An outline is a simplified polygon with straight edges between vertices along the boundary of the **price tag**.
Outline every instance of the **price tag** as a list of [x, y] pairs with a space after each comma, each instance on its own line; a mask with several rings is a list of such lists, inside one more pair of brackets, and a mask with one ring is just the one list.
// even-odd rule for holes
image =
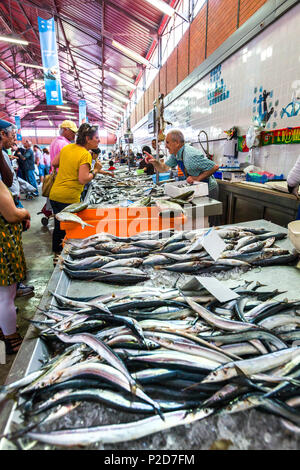
[[238, 298], [240, 294], [238, 294], [227, 287], [220, 281], [213, 277], [203, 277], [195, 276], [189, 281], [181, 287], [183, 294], [186, 289], [186, 291], [195, 290], [193, 291], [201, 290], [203, 287], [211, 294], [221, 303], [229, 301]]
[[225, 249], [226, 248], [226, 244], [225, 243], [213, 228], [212, 228], [206, 232], [203, 236], [201, 240], [201, 243], [203, 247], [212, 258], [216, 261], [220, 256]]

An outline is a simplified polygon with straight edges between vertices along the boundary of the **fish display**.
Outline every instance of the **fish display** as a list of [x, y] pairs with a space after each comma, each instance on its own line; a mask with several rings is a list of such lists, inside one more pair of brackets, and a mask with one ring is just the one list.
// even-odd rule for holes
[[[282, 293], [276, 289], [253, 282], [246, 282], [233, 288], [239, 296], [233, 300], [221, 303], [204, 288], [200, 291], [184, 290], [179, 287], [174, 288], [133, 286], [116, 293], [107, 294], [95, 293], [94, 297], [73, 298], [51, 291], [54, 300], [41, 312], [47, 320], [35, 320], [34, 327], [51, 352], [48, 359], [34, 372], [15, 382], [0, 387], [0, 403], [13, 399], [18, 401], [18, 409], [21, 418], [17, 428], [6, 434], [6, 438], [16, 443], [25, 442], [39, 446], [43, 443], [54, 448], [85, 447], [134, 441], [174, 427], [186, 425], [215, 416], [223, 416], [253, 409], [272, 414], [291, 432], [299, 432], [300, 426], [299, 408], [300, 374], [299, 318], [300, 300], [277, 300], [277, 296]], [[104, 422], [103, 411], [118, 410], [120, 418], [117, 422]], [[91, 408], [92, 422], [82, 410], [88, 403]], [[80, 425], [72, 426], [72, 417], [80, 419]]]
[[153, 196], [163, 196], [164, 193], [163, 188], [154, 184], [151, 176], [143, 175], [138, 176], [131, 172], [122, 173], [118, 174], [116, 171], [115, 177], [97, 175], [91, 182], [85, 201], [88, 205], [113, 206], [120, 206], [120, 202], [129, 201], [128, 205], [133, 203], [138, 206], [143, 205], [147, 206], [151, 199], [147, 199], [150, 193]]
[[[268, 266], [296, 264], [300, 255], [294, 250], [281, 249], [274, 245], [275, 241], [286, 237], [286, 233], [275, 233], [259, 228], [254, 229], [243, 227], [215, 227], [215, 231], [225, 243], [225, 249], [215, 261], [199, 242], [206, 230], [182, 231], [172, 235], [170, 231], [155, 232], [146, 239], [143, 233], [130, 237], [120, 238], [106, 233], [106, 239], [96, 235], [72, 244], [66, 244], [66, 252], [73, 259], [61, 261], [62, 268], [71, 278], [100, 280], [105, 278], [105, 272], [113, 265], [120, 273], [120, 284], [122, 277], [122, 268], [127, 269], [128, 275], [132, 269], [140, 268], [140, 276], [145, 269], [144, 276], [151, 277], [153, 272], [160, 270], [183, 274], [209, 274], [227, 272], [237, 268], [246, 271], [258, 266]], [[102, 260], [106, 259], [111, 260], [106, 263]], [[96, 267], [101, 268], [97, 273]], [[133, 270], [131, 274], [136, 274]]]

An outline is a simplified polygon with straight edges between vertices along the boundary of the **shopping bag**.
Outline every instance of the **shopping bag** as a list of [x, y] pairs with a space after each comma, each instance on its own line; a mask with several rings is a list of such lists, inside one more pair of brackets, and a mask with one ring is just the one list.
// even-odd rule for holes
[[42, 189], [42, 196], [47, 197], [49, 197], [51, 189], [54, 183], [56, 175], [56, 172], [54, 172], [49, 175], [46, 175], [44, 178]]

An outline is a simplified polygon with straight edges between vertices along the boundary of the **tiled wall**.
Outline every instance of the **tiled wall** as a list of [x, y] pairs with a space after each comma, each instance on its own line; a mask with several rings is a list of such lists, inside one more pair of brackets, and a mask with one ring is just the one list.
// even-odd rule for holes
[[[173, 123], [168, 128], [179, 128], [184, 132], [187, 142], [197, 142], [199, 130], [205, 129], [211, 139], [225, 138], [224, 130], [237, 126], [239, 130], [239, 135], [245, 134], [254, 117], [258, 115], [259, 99], [262, 90], [266, 90], [272, 94], [267, 98], [268, 108], [274, 107], [274, 111], [267, 125], [267, 129], [276, 129], [300, 126], [300, 37], [299, 33], [300, 15], [300, 5], [298, 4], [252, 40], [247, 45], [221, 64], [215, 73], [210, 73], [177, 100], [169, 105], [165, 111], [165, 119]], [[255, 154], [255, 164], [261, 166], [267, 171], [286, 175], [300, 154], [300, 144], [291, 145], [274, 145], [258, 149]], [[147, 121], [143, 118], [134, 128], [135, 143], [134, 147], [149, 143], [152, 138], [147, 129]], [[218, 165], [222, 163], [224, 141], [210, 143], [210, 152], [214, 154], [214, 158]], [[286, 113], [291, 113], [291, 104], [282, 115], [282, 109], [287, 107], [292, 101], [293, 95], [298, 97], [295, 107], [299, 114], [289, 117]], [[239, 162], [247, 161], [247, 154], [239, 153]]]

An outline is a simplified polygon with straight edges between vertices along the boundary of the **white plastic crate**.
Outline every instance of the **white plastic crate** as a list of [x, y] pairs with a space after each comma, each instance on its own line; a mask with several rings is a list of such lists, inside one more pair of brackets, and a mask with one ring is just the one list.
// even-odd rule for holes
[[193, 198], [203, 196], [207, 196], [208, 194], [208, 184], [203, 182], [195, 182], [191, 185], [187, 183], [184, 181], [177, 181], [179, 182], [165, 183], [164, 187], [164, 191], [166, 195], [173, 197], [177, 197], [189, 191], [193, 190], [194, 192]]

